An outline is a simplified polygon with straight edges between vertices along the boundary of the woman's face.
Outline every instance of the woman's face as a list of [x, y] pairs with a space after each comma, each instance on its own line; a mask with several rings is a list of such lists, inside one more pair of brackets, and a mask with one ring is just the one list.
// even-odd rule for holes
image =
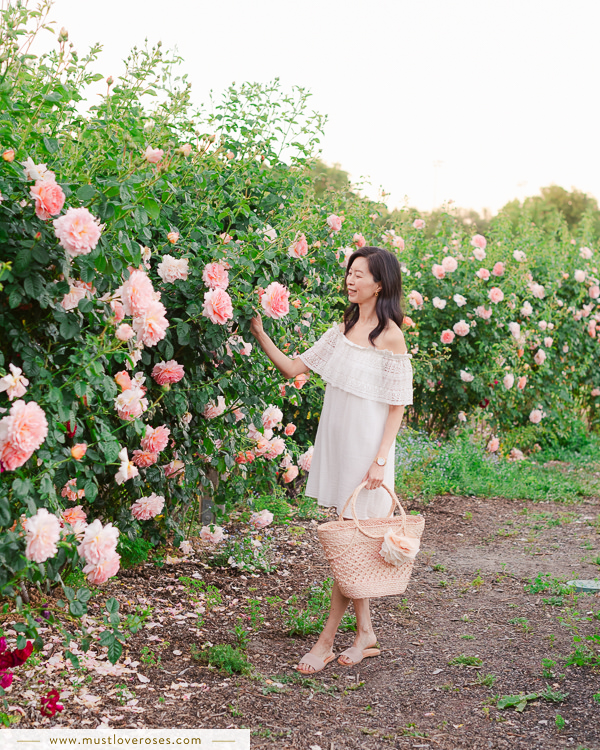
[[369, 269], [367, 258], [361, 257], [357, 257], [353, 263], [346, 277], [346, 283], [349, 301], [356, 304], [361, 304], [375, 297], [376, 293], [380, 291], [381, 287], [381, 283], [375, 281]]

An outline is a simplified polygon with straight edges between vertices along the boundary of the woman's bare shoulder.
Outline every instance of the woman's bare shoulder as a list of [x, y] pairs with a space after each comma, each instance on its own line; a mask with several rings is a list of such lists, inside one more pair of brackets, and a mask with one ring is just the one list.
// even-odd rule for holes
[[378, 338], [377, 344], [379, 349], [386, 349], [396, 354], [403, 354], [407, 353], [407, 348], [402, 330], [400, 328], [396, 323], [390, 320], [386, 328]]
[[341, 322], [337, 324], [340, 331], [343, 335], [345, 332], [345, 326], [344, 322]]

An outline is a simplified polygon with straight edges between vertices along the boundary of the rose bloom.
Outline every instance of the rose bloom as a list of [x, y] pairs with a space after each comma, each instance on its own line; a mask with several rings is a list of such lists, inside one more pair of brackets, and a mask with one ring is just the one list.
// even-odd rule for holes
[[76, 485], [76, 480], [77, 479], [73, 478], [66, 483], [62, 489], [61, 496], [67, 498], [69, 502], [74, 502], [79, 499], [83, 498], [85, 495], [85, 490], [81, 489], [77, 490]]
[[43, 180], [45, 175], [48, 171], [46, 164], [35, 164], [32, 158], [28, 157], [26, 161], [20, 164], [25, 168], [23, 169], [25, 179], [29, 181]]
[[402, 252], [405, 248], [405, 243], [402, 237], [398, 236], [396, 236], [392, 238], [391, 243], [392, 247]]
[[403, 318], [403, 323], [407, 328], [414, 327], [416, 325], [414, 321], [408, 315], [404, 315]]
[[530, 286], [531, 291], [534, 296], [539, 299], [543, 299], [545, 296], [545, 290], [544, 286], [533, 282]]
[[289, 256], [295, 258], [299, 258], [307, 255], [308, 251], [308, 244], [306, 238], [304, 234], [300, 234], [289, 248], [288, 253]]
[[475, 248], [473, 251], [473, 257], [480, 262], [484, 260], [486, 256], [486, 254], [485, 250], [479, 248]]
[[544, 331], [548, 328], [548, 324], [547, 321], [541, 320], [543, 321], [539, 321], [538, 325], [541, 330]]
[[534, 360], [537, 365], [540, 366], [545, 362], [546, 358], [546, 354], [544, 350], [540, 348], [536, 353], [534, 357]]
[[457, 270], [458, 266], [457, 260], [452, 256], [447, 256], [443, 258], [441, 266], [446, 273], [451, 273]]
[[144, 451], [155, 453], [158, 453], [162, 451], [167, 447], [170, 433], [170, 430], [164, 425], [154, 428], [148, 425], [147, 424], [144, 438], [141, 441], [141, 445]]
[[457, 306], [461, 307], [467, 304], [467, 300], [464, 296], [459, 294], [454, 294], [453, 299]]
[[223, 540], [224, 536], [224, 530], [222, 527], [212, 524], [209, 526], [203, 526], [200, 532], [200, 538], [205, 541], [213, 543], [218, 543]]
[[474, 379], [474, 375], [466, 371], [461, 369], [460, 372], [460, 376], [462, 381], [468, 383], [472, 382]]
[[63, 510], [61, 514], [61, 518], [63, 522], [72, 525], [72, 526], [79, 522], [86, 522], [87, 518], [87, 514], [83, 510], [81, 504], [76, 506]]
[[585, 281], [586, 277], [586, 272], [582, 270], [577, 269], [574, 273], [574, 278], [578, 283], [582, 283]]
[[127, 280], [117, 291], [121, 297], [125, 314], [137, 317], [142, 316], [151, 306], [156, 301], [159, 296], [155, 291], [151, 281], [144, 271], [137, 270], [133, 270]]
[[203, 315], [209, 318], [212, 323], [223, 325], [229, 320], [233, 318], [233, 308], [230, 296], [223, 288], [214, 288], [204, 294]]
[[492, 309], [490, 308], [488, 309], [484, 307], [486, 306], [478, 306], [475, 310], [475, 312], [477, 316], [482, 318], [482, 319], [486, 320], [490, 318], [492, 314]]
[[84, 457], [87, 451], [87, 444], [83, 443], [79, 443], [74, 445], [71, 449], [71, 454], [72, 458], [79, 461]]
[[593, 252], [590, 248], [586, 247], [582, 247], [581, 249], [580, 247], [580, 256], [584, 259], [588, 260], [592, 258]]
[[5, 470], [13, 470], [23, 465], [30, 457], [32, 453], [40, 447], [45, 440], [48, 432], [48, 425], [45, 414], [39, 405], [32, 401], [27, 403], [22, 400], [17, 400], [12, 404], [9, 414], [0, 420], [0, 462]]
[[250, 525], [256, 529], [260, 529], [264, 528], [272, 523], [274, 517], [272, 512], [268, 511], [266, 508], [258, 512], [253, 513], [249, 521]]
[[165, 316], [167, 311], [161, 302], [155, 301], [149, 307], [142, 315], [133, 319], [133, 327], [136, 333], [137, 340], [147, 346], [153, 346], [166, 337], [166, 330], [169, 326], [168, 320]]
[[116, 338], [124, 342], [130, 340], [135, 334], [133, 328], [128, 324], [122, 324], [117, 327], [115, 334]]
[[292, 436], [295, 432], [297, 428], [296, 427], [293, 423], [289, 423], [285, 426], [284, 433], [287, 436]]
[[173, 283], [178, 280], [186, 281], [188, 278], [189, 267], [188, 269], [189, 260], [186, 258], [179, 259], [165, 253], [157, 267], [157, 273], [165, 283]]
[[445, 329], [442, 333], [440, 338], [443, 344], [448, 345], [452, 343], [455, 339], [455, 335], [453, 331], [449, 329]]
[[540, 409], [536, 409], [532, 410], [529, 416], [529, 420], [534, 424], [539, 424], [545, 415]]
[[491, 273], [496, 276], [500, 276], [504, 275], [505, 271], [505, 264], [502, 262], [496, 262], [493, 267]]
[[119, 452], [118, 456], [121, 462], [120, 467], [115, 476], [115, 480], [119, 485], [130, 479], [131, 479], [139, 475], [139, 471], [132, 461], [129, 460], [127, 450], [128, 449], [124, 448]]
[[596, 334], [596, 325], [597, 325], [595, 320], [591, 320], [589, 324], [588, 325], [588, 333], [590, 337], [595, 338]]
[[144, 396], [142, 389], [132, 384], [132, 387], [124, 391], [114, 399], [115, 408], [120, 419], [129, 421], [140, 417], [148, 409], [148, 401]]
[[178, 459], [174, 459], [168, 464], [163, 467], [165, 472], [165, 477], [170, 478], [180, 476], [180, 482], [183, 481], [185, 470], [185, 463]]
[[591, 394], [593, 397], [597, 397], [600, 396], [600, 388], [594, 388], [593, 390], [592, 388]]
[[132, 388], [132, 381], [127, 371], [121, 371], [115, 375], [114, 379], [120, 387], [123, 392]]
[[468, 420], [464, 411], [460, 411], [457, 416], [458, 420], [462, 422], [466, 422]]
[[236, 423], [243, 420], [245, 418], [245, 414], [244, 413], [241, 409], [237, 408], [233, 411], [234, 418], [235, 416], [235, 421]]
[[469, 333], [470, 329], [470, 325], [465, 320], [461, 319], [461, 320], [454, 324], [453, 329], [454, 333], [459, 336], [464, 337]]
[[172, 244], [176, 244], [179, 239], [179, 232], [174, 231], [170, 231], [172, 232], [167, 233], [167, 237], [168, 241]]
[[158, 164], [162, 159], [164, 154], [164, 150], [160, 149], [154, 149], [149, 145], [144, 152], [144, 158], [150, 163], [154, 164]]
[[134, 517], [138, 520], [148, 520], [155, 517], [160, 514], [164, 507], [165, 503], [165, 497], [153, 493], [149, 496], [140, 498], [133, 503], [130, 509]]
[[481, 234], [477, 234], [472, 237], [471, 241], [471, 245], [475, 248], [480, 249], [484, 251], [487, 245], [487, 241], [484, 236], [480, 235]]
[[513, 387], [515, 378], [514, 375], [509, 373], [510, 374], [505, 375], [503, 379], [503, 383], [505, 388], [507, 389], [511, 389]]
[[156, 463], [158, 459], [158, 453], [147, 451], [142, 451], [137, 449], [133, 451], [133, 463], [140, 468], [146, 468]]
[[342, 224], [343, 219], [335, 214], [333, 214], [327, 217], [327, 223], [332, 232], [337, 232], [341, 230]]
[[189, 143], [185, 143], [177, 149], [184, 157], [189, 157], [192, 151], [192, 145]]
[[104, 558], [106, 558], [115, 553], [118, 541], [119, 534], [119, 530], [110, 523], [103, 527], [100, 520], [97, 519], [87, 526], [83, 539], [77, 549], [80, 556], [84, 558], [87, 563], [97, 564]]
[[486, 281], [489, 280], [490, 276], [490, 271], [485, 268], [481, 268], [476, 272], [476, 276], [482, 280]]
[[599, 286], [595, 284], [589, 287], [589, 295], [591, 299], [597, 299], [600, 295], [600, 286]]
[[520, 337], [521, 330], [521, 327], [519, 323], [513, 321], [508, 324], [508, 327], [510, 332], [516, 340]]
[[527, 301], [526, 301], [521, 308], [521, 314], [525, 317], [530, 317], [533, 312], [533, 308], [531, 304]]
[[489, 440], [486, 449], [489, 452], [497, 452], [499, 448], [499, 439], [496, 437], [494, 437]]
[[266, 289], [260, 300], [262, 308], [267, 316], [276, 319], [282, 318], [289, 313], [289, 290], [284, 286], [278, 282], [272, 282]]
[[176, 362], [175, 360], [170, 360], [166, 362], [163, 361], [156, 364], [153, 369], [151, 375], [158, 385], [162, 386], [168, 384], [178, 383], [185, 375], [184, 367]]
[[64, 309], [68, 311], [77, 308], [79, 302], [88, 295], [88, 291], [87, 286], [76, 280], [69, 288], [69, 292], [65, 294], [60, 304], [61, 304]]
[[544, 345], [546, 348], [550, 348], [553, 344], [553, 338], [548, 336], [544, 338]]
[[304, 471], [310, 471], [311, 464], [314, 450], [314, 446], [310, 446], [306, 452], [299, 457], [298, 462], [299, 467]]
[[504, 294], [502, 290], [498, 287], [492, 287], [488, 294], [489, 298], [492, 303], [497, 304], [504, 300]]
[[110, 301], [110, 306], [114, 313], [114, 322], [116, 326], [121, 323], [125, 316], [125, 313], [123, 305], [120, 301], [116, 300]]
[[74, 257], [90, 253], [97, 245], [101, 235], [101, 229], [98, 220], [85, 208], [69, 208], [66, 213], [53, 221], [56, 236], [60, 244], [66, 251], [69, 256]]
[[234, 353], [232, 346], [241, 347], [241, 349], [237, 350], [241, 356], [250, 356], [253, 346], [252, 344], [244, 341], [241, 336], [237, 335], [233, 335], [227, 340], [226, 347], [227, 354], [232, 357]]
[[9, 365], [10, 373], [0, 379], [0, 392], [6, 391], [8, 397], [11, 401], [15, 398], [19, 398], [25, 394], [29, 383], [28, 379], [22, 375], [22, 370], [11, 363]]
[[353, 242], [359, 249], [366, 246], [366, 241], [363, 235], [359, 233], [355, 233], [352, 240]]
[[54, 515], [49, 513], [46, 508], [39, 508], [36, 514], [25, 521], [26, 539], [26, 547], [25, 554], [28, 559], [41, 564], [50, 558], [55, 556], [58, 552], [57, 543], [60, 537], [60, 524], [58, 518]]
[[423, 229], [425, 226], [425, 221], [421, 219], [416, 219], [413, 223], [413, 227], [416, 229]]
[[217, 399], [217, 403], [209, 402], [204, 409], [202, 413], [203, 416], [208, 419], [213, 419], [221, 415], [225, 411], [226, 405], [225, 398], [220, 394]]
[[37, 217], [42, 220], [47, 220], [54, 216], [58, 215], [62, 209], [65, 201], [65, 195], [61, 187], [56, 183], [55, 178], [52, 172], [47, 172], [45, 178], [36, 181], [34, 186], [30, 188], [30, 193], [35, 201], [35, 212]]
[[[340, 264], [343, 268], [347, 267], [350, 257], [355, 251], [352, 247], [343, 247], [340, 251], [336, 252], [336, 259], [338, 259]], [[341, 255], [341, 260], [339, 259]]]
[[527, 382], [527, 377], [525, 376], [521, 376], [518, 380], [517, 384], [517, 388], [520, 390], [524, 390], [525, 387]]
[[308, 382], [309, 378], [308, 374], [304, 373], [299, 373], [295, 378], [292, 384], [294, 388], [299, 390]]
[[433, 298], [432, 303], [435, 308], [442, 310], [444, 309], [447, 303], [447, 301], [436, 296], [436, 297]]
[[265, 429], [271, 429], [282, 422], [283, 414], [281, 410], [275, 406], [271, 405], [265, 410], [262, 416], [262, 424]]
[[192, 544], [187, 540], [182, 540], [179, 546], [180, 551], [186, 556], [194, 554], [194, 548]]
[[14, 161], [15, 155], [15, 153], [14, 149], [10, 148], [11, 149], [7, 149], [2, 153], [2, 157], [5, 161], [10, 162]]
[[409, 304], [413, 307], [419, 309], [423, 307], [424, 301], [422, 296], [417, 290], [413, 290], [409, 293], [408, 298]]
[[518, 262], [525, 262], [526, 260], [526, 254], [522, 251], [518, 250], [514, 250], [513, 255], [514, 259]]
[[120, 566], [120, 554], [113, 552], [96, 563], [88, 563], [83, 569], [83, 573], [87, 575], [89, 582], [93, 585], [99, 585], [104, 583], [110, 578], [116, 575]]
[[445, 272], [444, 267], [438, 264], [434, 264], [432, 267], [432, 272], [435, 277], [439, 280], [441, 280], [446, 277], [445, 276]]

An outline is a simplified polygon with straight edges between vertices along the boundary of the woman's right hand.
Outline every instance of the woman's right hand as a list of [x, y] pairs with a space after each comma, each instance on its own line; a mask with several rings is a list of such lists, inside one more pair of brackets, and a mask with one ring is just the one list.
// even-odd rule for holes
[[250, 322], [250, 330], [253, 336], [258, 339], [264, 332], [261, 314], [257, 314]]

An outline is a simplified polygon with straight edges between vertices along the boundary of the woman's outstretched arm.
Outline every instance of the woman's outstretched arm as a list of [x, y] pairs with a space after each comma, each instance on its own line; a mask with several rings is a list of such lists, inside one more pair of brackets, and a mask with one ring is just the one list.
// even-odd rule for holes
[[250, 327], [251, 332], [267, 356], [278, 369], [285, 379], [291, 379], [302, 373], [309, 372], [309, 369], [300, 358], [294, 359], [286, 355], [277, 347], [264, 330], [261, 316], [258, 315], [252, 319]]

